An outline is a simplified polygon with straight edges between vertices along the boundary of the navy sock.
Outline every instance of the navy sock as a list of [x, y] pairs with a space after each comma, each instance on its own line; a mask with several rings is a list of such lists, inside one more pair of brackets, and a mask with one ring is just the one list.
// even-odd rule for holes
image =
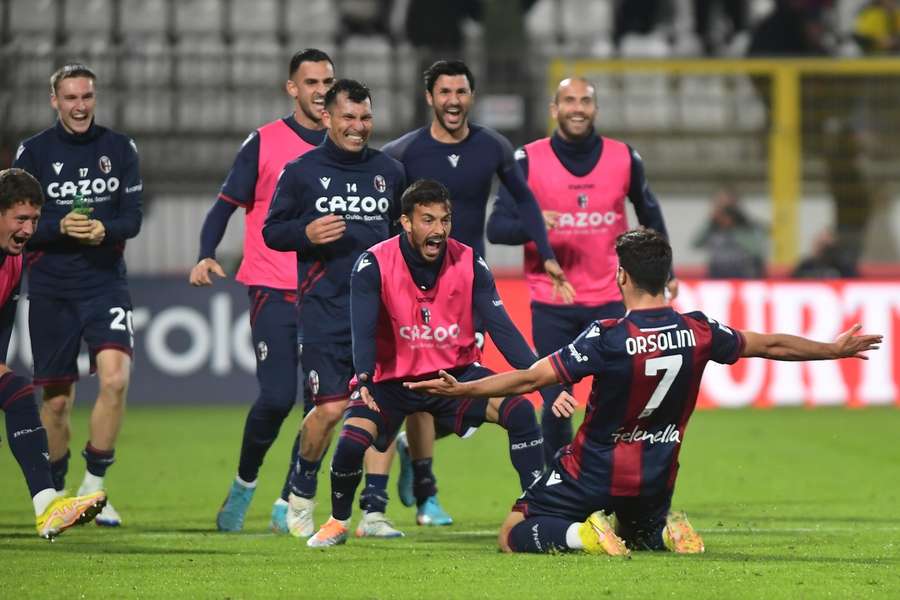
[[56, 461], [51, 461], [50, 466], [51, 476], [54, 488], [59, 491], [63, 490], [65, 486], [65, 479], [67, 474], [69, 461], [71, 455], [70, 451], [67, 450], [65, 455]]
[[553, 414], [551, 408], [553, 403], [563, 389], [563, 386], [556, 385], [541, 389], [541, 394], [543, 401], [543, 408], [541, 422], [542, 433], [544, 440], [543, 444], [545, 464], [551, 464], [558, 450], [573, 441], [573, 430], [570, 417], [558, 417]]
[[295, 495], [310, 499], [315, 497], [317, 489], [317, 478], [321, 463], [321, 459], [317, 460], [309, 461], [298, 455], [295, 469], [290, 480], [290, 489]]
[[535, 415], [535, 411], [527, 399], [521, 396], [507, 397], [499, 406], [499, 424], [507, 430], [509, 440], [511, 461], [519, 476], [521, 489], [526, 490], [542, 472], [544, 467], [543, 440]]
[[388, 501], [387, 485], [389, 476], [385, 474], [366, 474], [365, 479], [366, 483], [365, 487], [360, 496], [359, 505], [362, 510], [368, 512], [378, 512], [385, 513]]
[[350, 518], [352, 511], [352, 504], [356, 489], [362, 477], [364, 453], [373, 442], [373, 438], [368, 432], [361, 428], [345, 424], [341, 432], [331, 465], [332, 509], [332, 517], [341, 520], [346, 520]]
[[291, 491], [291, 480], [296, 469], [299, 456], [300, 434], [299, 431], [295, 438], [290, 455], [291, 457], [288, 471], [286, 475], [281, 494], [281, 499], [287, 501], [289, 494]]
[[508, 545], [515, 552], [545, 553], [553, 551], [565, 551], [569, 549], [566, 543], [566, 533], [573, 521], [557, 517], [541, 516], [526, 519], [514, 526], [508, 534]]
[[27, 379], [9, 372], [0, 378], [0, 404], [5, 412], [6, 433], [10, 449], [22, 471], [32, 497], [42, 490], [55, 487], [51, 476], [47, 435], [42, 425], [35, 400], [32, 386]]
[[104, 477], [108, 468], [115, 462], [114, 449], [106, 450], [100, 450], [94, 447], [88, 442], [81, 455], [85, 458], [87, 465], [87, 471], [93, 475], [99, 477]]
[[282, 424], [290, 410], [270, 407], [259, 399], [251, 408], [246, 419], [239, 461], [238, 474], [243, 481], [250, 482], [255, 481], [266, 454], [276, 439]]
[[421, 506], [428, 498], [437, 494], [436, 480], [432, 471], [432, 458], [426, 458], [424, 459], [412, 460], [413, 476], [413, 490], [417, 505]]

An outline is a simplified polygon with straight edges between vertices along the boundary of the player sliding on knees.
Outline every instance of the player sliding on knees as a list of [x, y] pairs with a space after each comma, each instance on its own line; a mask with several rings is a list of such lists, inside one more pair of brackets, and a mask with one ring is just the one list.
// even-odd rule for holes
[[[509, 455], [524, 490], [543, 470], [542, 438], [533, 407], [523, 396], [502, 394], [453, 400], [418, 394], [403, 388], [403, 380], [434, 377], [441, 369], [450, 370], [462, 379], [479, 378], [492, 372], [478, 364], [481, 354], [475, 340], [475, 322], [479, 317], [510, 365], [525, 367], [536, 358], [502, 306], [489, 267], [472, 248], [449, 237], [451, 204], [448, 188], [433, 180], [418, 180], [403, 193], [401, 222], [404, 232], [374, 246], [360, 256], [352, 272], [350, 302], [353, 356], [359, 394], [351, 401], [331, 466], [332, 517], [307, 543], [313, 548], [345, 543], [354, 495], [361, 478], [364, 452], [372, 445], [381, 450], [389, 447], [407, 415], [427, 411], [439, 425], [463, 436], [486, 421], [496, 423], [508, 431]], [[437, 493], [434, 480], [418, 479], [413, 491], [420, 504]]]
[[[571, 343], [524, 370], [508, 372], [464, 383], [445, 370], [438, 379], [405, 383], [407, 388], [431, 395], [452, 397], [495, 396], [526, 393], [557, 383], [570, 384], [590, 375], [595, 377], [584, 420], [572, 444], [564, 447], [554, 461], [515, 504], [499, 531], [499, 547], [506, 552], [535, 552], [579, 550], [594, 554], [627, 555], [631, 549], [697, 553], [704, 551], [704, 544], [683, 513], [669, 511], [678, 469], [678, 457], [688, 421], [694, 409], [703, 371], [709, 360], [730, 365], [742, 357], [759, 357], [777, 360], [820, 360], [867, 357], [863, 353], [877, 349], [881, 335], [860, 335], [857, 324], [829, 344], [791, 335], [738, 332], [697, 312], [680, 314], [667, 305], [664, 290], [671, 266], [671, 249], [667, 241], [653, 230], [623, 232], [615, 242], [619, 265], [616, 276], [627, 311], [623, 319], [595, 321]], [[565, 393], [553, 403], [557, 416], [571, 416], [575, 401]]]

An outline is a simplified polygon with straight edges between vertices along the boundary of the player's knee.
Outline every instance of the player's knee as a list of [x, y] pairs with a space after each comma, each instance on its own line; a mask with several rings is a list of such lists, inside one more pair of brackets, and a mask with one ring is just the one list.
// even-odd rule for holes
[[262, 388], [259, 396], [254, 404], [254, 409], [259, 408], [257, 409], [273, 416], [279, 416], [283, 420], [290, 412], [296, 400], [296, 387], [292, 390], [279, 386], [271, 387], [267, 386]]
[[33, 413], [36, 409], [33, 398], [33, 387], [30, 380], [11, 372], [0, 378], [0, 385], [2, 385], [2, 390], [0, 390], [0, 406], [3, 406], [4, 410], [7, 414], [30, 412]]
[[517, 436], [527, 436], [539, 431], [536, 417], [534, 409], [530, 402], [525, 398], [521, 396], [515, 396], [504, 399], [498, 409], [498, 423], [506, 429], [511, 434]]
[[130, 374], [128, 368], [116, 368], [104, 373], [100, 375], [100, 390], [101, 396], [105, 396], [108, 401], [113, 401], [119, 403], [124, 402], [124, 398], [127, 391], [130, 379]]
[[71, 401], [69, 396], [59, 394], [49, 395], [45, 389], [42, 410], [42, 414], [56, 421], [66, 421], [71, 411]]
[[346, 407], [346, 401], [331, 402], [325, 403], [316, 406], [315, 413], [321, 422], [327, 427], [334, 427], [343, 417]]

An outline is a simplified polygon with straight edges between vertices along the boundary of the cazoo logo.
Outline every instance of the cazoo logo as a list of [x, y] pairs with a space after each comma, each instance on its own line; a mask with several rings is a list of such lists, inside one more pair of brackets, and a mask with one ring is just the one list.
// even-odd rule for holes
[[413, 341], [433, 341], [442, 342], [450, 338], [458, 338], [460, 334], [460, 328], [458, 324], [453, 324], [446, 327], [442, 326], [432, 327], [428, 325], [422, 325], [402, 326], [399, 330], [399, 334], [402, 339]]
[[82, 179], [77, 181], [53, 182], [47, 186], [47, 195], [51, 198], [55, 199], [69, 197], [73, 197], [77, 194], [84, 196], [97, 196], [107, 193], [115, 192], [119, 188], [120, 184], [118, 177], [111, 177], [107, 179], [100, 178], [90, 179]]
[[573, 213], [560, 213], [557, 223], [559, 228], [593, 228], [605, 226], [610, 226], [622, 219], [623, 215], [615, 211], [609, 211], [605, 213], [580, 211]]
[[323, 196], [318, 198], [315, 203], [315, 207], [318, 212], [325, 213], [343, 212], [348, 213], [388, 213], [390, 206], [390, 202], [386, 197], [382, 197], [377, 200], [370, 196], [361, 197], [359, 196], [337, 196], [327, 197]]

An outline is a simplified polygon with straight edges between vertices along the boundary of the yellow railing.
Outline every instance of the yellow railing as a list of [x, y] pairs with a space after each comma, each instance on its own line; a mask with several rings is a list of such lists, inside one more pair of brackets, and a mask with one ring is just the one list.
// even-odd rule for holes
[[559, 81], [570, 76], [590, 77], [601, 75], [659, 74], [677, 76], [750, 76], [767, 78], [770, 82], [770, 101], [768, 121], [768, 189], [772, 204], [773, 228], [772, 262], [780, 266], [793, 265], [797, 258], [799, 200], [802, 192], [802, 136], [801, 77], [808, 75], [847, 77], [885, 76], [900, 77], [900, 59], [877, 59], [727, 60], [622, 60], [558, 59], [551, 62], [548, 73], [548, 93], [552, 96]]

